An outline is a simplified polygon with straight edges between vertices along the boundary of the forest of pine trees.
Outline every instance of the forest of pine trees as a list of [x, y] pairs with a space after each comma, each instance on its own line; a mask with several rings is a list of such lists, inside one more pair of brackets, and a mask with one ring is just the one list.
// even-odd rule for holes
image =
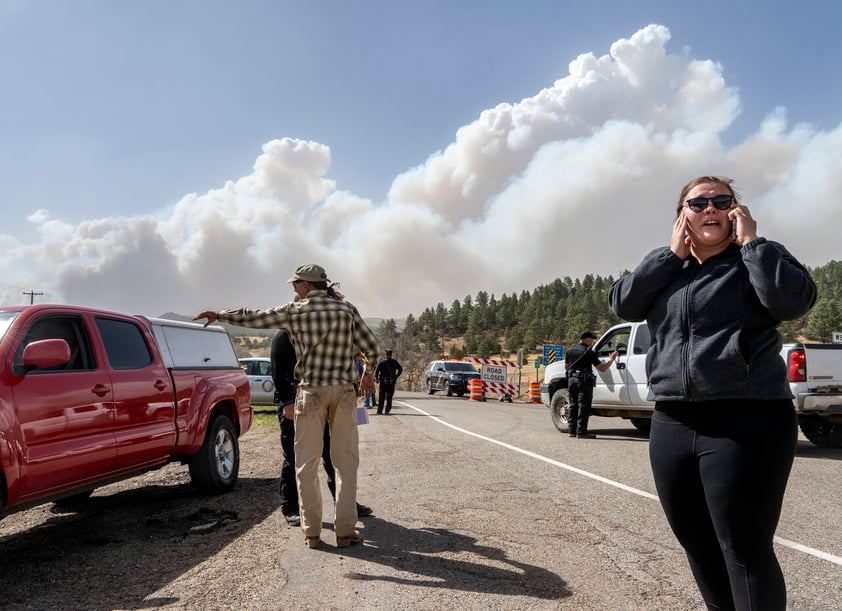
[[[581, 279], [564, 278], [519, 294], [502, 294], [499, 298], [485, 291], [453, 301], [448, 308], [442, 303], [427, 308], [417, 317], [409, 313], [401, 330], [394, 319], [388, 319], [374, 330], [383, 348], [392, 348], [404, 368], [400, 386], [408, 391], [422, 389], [424, 372], [429, 361], [445, 357], [459, 359], [468, 356], [486, 358], [499, 356], [508, 360], [521, 349], [527, 357], [542, 353], [542, 344], [560, 344], [569, 346], [577, 342], [579, 333], [586, 328], [600, 334], [620, 321], [609, 309], [607, 295], [614, 278], [588, 275]], [[784, 342], [804, 341], [829, 342], [834, 332], [842, 332], [842, 262], [833, 261], [810, 271], [818, 287], [817, 302], [808, 315], [802, 319], [784, 322], [780, 327]], [[262, 337], [242, 337], [242, 328], [233, 333], [238, 356], [250, 356], [254, 347], [267, 350], [273, 329], [259, 333]]]
[[[447, 356], [455, 359], [470, 355], [484, 358], [496, 355], [509, 356], [522, 349], [526, 352], [535, 352], [544, 343], [570, 345], [576, 342], [581, 330], [590, 329], [598, 334], [620, 321], [609, 309], [607, 295], [614, 278], [588, 275], [581, 279], [564, 278], [519, 294], [503, 294], [499, 297], [483, 291], [446, 306], [442, 303], [426, 308], [419, 316], [408, 315], [403, 329], [398, 333], [394, 320], [385, 321], [377, 331], [380, 338], [406, 355], [408, 350], [416, 354], [419, 349], [426, 353], [419, 358]], [[801, 341], [830, 342], [833, 332], [842, 332], [842, 262], [832, 261], [824, 266], [810, 270], [818, 288], [818, 300], [810, 313], [802, 319], [784, 322], [780, 328], [785, 342]]]

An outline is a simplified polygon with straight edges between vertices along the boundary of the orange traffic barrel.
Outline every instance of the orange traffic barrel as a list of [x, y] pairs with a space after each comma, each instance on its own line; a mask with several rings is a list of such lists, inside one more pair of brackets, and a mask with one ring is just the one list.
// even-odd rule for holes
[[474, 401], [485, 401], [484, 392], [484, 385], [482, 381], [477, 378], [469, 380], [468, 384], [469, 392], [469, 400]]
[[529, 383], [529, 403], [541, 403], [541, 396], [540, 383], [536, 381]]

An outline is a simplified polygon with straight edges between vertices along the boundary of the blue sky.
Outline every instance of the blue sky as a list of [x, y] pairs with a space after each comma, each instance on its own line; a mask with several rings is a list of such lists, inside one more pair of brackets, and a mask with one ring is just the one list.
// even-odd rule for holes
[[[842, 5], [836, 2], [452, 2], [110, 1], [0, 0], [0, 198], [4, 209], [0, 240], [0, 303], [20, 303], [21, 289], [44, 291], [43, 300], [79, 302], [150, 314], [242, 305], [271, 306], [292, 296], [282, 283], [300, 262], [321, 261], [354, 301], [370, 316], [400, 316], [484, 290], [498, 294], [534, 287], [560, 276], [607, 275], [632, 267], [645, 251], [667, 241], [672, 200], [687, 179], [712, 171], [730, 172], [768, 212], [758, 222], [811, 266], [841, 257], [832, 232], [834, 215], [818, 203], [839, 194], [842, 67]], [[601, 222], [588, 239], [638, 226], [623, 248], [586, 257], [578, 211], [589, 208]], [[569, 68], [582, 53], [610, 60], [594, 70], [606, 84]], [[639, 64], [614, 57], [611, 45], [645, 31], [631, 46]], [[799, 219], [785, 209], [795, 193], [818, 209]], [[542, 230], [516, 224], [502, 206], [530, 215]], [[676, 162], [675, 146], [686, 137], [691, 163]], [[462, 274], [440, 271], [450, 257], [464, 262]], [[503, 140], [488, 135], [528, 123], [528, 136], [516, 128]], [[637, 214], [616, 213], [616, 228], [611, 221], [618, 200]], [[662, 122], [663, 112], [681, 106], [681, 117]], [[663, 219], [646, 201], [663, 198]], [[666, 138], [671, 143], [659, 158], [656, 143]], [[620, 159], [606, 171], [598, 159]], [[626, 158], [634, 170], [615, 174]], [[572, 255], [558, 258], [565, 240]], [[512, 147], [496, 157], [493, 147]], [[806, 232], [814, 238], [798, 249]]]

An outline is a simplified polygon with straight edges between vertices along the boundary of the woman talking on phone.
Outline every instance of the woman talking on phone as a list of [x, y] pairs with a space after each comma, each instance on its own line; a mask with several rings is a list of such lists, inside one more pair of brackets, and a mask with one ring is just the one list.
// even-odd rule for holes
[[781, 321], [804, 317], [816, 300], [816, 287], [807, 270], [782, 245], [757, 236], [757, 223], [726, 177], [702, 176], [692, 180], [681, 190], [669, 245], [650, 252], [633, 272], [615, 281], [608, 296], [614, 313], [629, 321], [646, 320], [653, 339], [647, 358], [650, 400], [655, 402], [650, 439], [650, 461], [659, 498], [671, 528], [684, 549], [705, 602], [709, 609], [784, 610], [787, 590], [772, 544], [797, 443], [797, 423], [783, 359], [779, 355], [782, 343], [777, 327]]

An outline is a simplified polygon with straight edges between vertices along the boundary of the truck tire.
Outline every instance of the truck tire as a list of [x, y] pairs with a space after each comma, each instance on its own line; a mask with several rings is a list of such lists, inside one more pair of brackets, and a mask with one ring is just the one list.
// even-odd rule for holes
[[451, 397], [453, 396], [453, 392], [451, 388], [450, 383], [449, 381], [445, 381], [443, 389], [446, 394], [446, 396]]
[[551, 419], [554, 425], [561, 433], [569, 433], [569, 412], [570, 406], [569, 401], [569, 397], [567, 389], [557, 389], [553, 395], [550, 404]]
[[203, 444], [198, 453], [189, 459], [189, 471], [193, 484], [203, 492], [211, 494], [218, 494], [230, 491], [236, 483], [238, 475], [240, 455], [238, 441], [233, 424], [228, 417], [220, 415], [215, 418], [209, 427]]
[[630, 418], [630, 421], [635, 428], [643, 432], [649, 432], [651, 428], [651, 419], [645, 418]]
[[436, 391], [432, 388], [432, 384], [430, 379], [427, 379], [425, 383], [426, 392], [430, 395], [433, 395]]
[[807, 439], [815, 445], [822, 448], [842, 448], [842, 423], [833, 423], [819, 416], [812, 415], [799, 418], [799, 422], [801, 430]]

